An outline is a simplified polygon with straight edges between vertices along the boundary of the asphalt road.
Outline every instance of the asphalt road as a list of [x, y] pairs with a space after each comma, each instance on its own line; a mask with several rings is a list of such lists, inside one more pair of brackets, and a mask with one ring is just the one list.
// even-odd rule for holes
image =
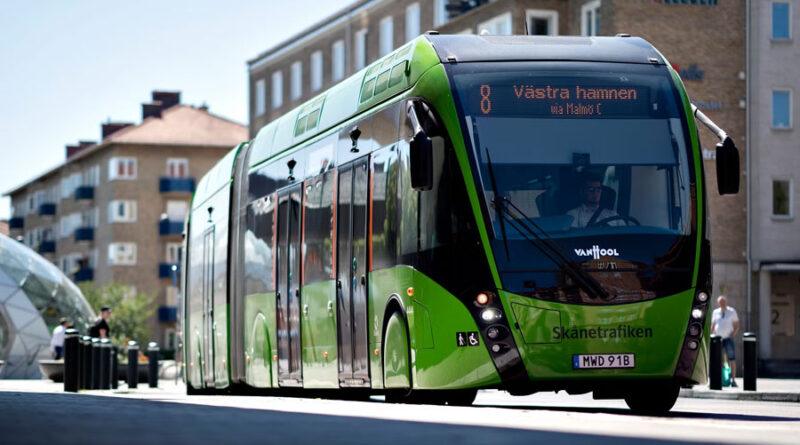
[[181, 388], [169, 386], [165, 389], [67, 394], [40, 388], [22, 387], [0, 382], [0, 443], [5, 444], [184, 444], [224, 443], [293, 444], [395, 444], [412, 445], [427, 444], [545, 443], [549, 445], [564, 443], [681, 443], [694, 442], [717, 443], [798, 443], [800, 436], [800, 405], [788, 403], [695, 399], [680, 399], [670, 415], [665, 417], [643, 417], [630, 414], [622, 401], [593, 401], [590, 396], [571, 396], [547, 393], [524, 397], [513, 397], [497, 391], [481, 391], [474, 407], [461, 407], [387, 404], [377, 400], [362, 402], [281, 397], [197, 396], [188, 397], [180, 393]]

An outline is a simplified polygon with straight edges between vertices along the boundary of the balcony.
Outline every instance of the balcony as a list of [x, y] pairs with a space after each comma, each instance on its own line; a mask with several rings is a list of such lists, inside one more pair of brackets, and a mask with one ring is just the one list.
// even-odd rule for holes
[[174, 266], [176, 267], [175, 274], [176, 279], [180, 271], [180, 265], [177, 263], [159, 263], [159, 278], [164, 279], [168, 279], [173, 278], [173, 274], [172, 267]]
[[177, 306], [159, 306], [158, 311], [158, 318], [159, 322], [177, 322]]
[[175, 221], [167, 219], [163, 219], [159, 221], [159, 235], [164, 236], [168, 236], [181, 235], [183, 230], [184, 222], [182, 221]]
[[192, 194], [195, 189], [195, 182], [194, 178], [177, 178], [161, 177], [159, 183], [159, 189], [161, 193], [175, 193], [179, 194], [184, 193]]
[[42, 216], [54, 216], [56, 213], [56, 204], [54, 203], [44, 203], [40, 205], [39, 210], [39, 215]]
[[23, 229], [24, 227], [24, 218], [22, 217], [12, 217], [9, 221], [9, 229], [12, 230], [19, 229]]
[[74, 242], [89, 241], [94, 241], [94, 227], [81, 227], [76, 229], [75, 228], [74, 237]]
[[77, 270], [74, 274], [74, 282], [93, 281], [93, 268], [82, 268]]
[[43, 241], [38, 244], [37, 252], [41, 254], [54, 253], [56, 249], [56, 245], [55, 241]]
[[94, 200], [94, 186], [80, 186], [75, 189], [75, 195], [74, 193], [75, 200]]

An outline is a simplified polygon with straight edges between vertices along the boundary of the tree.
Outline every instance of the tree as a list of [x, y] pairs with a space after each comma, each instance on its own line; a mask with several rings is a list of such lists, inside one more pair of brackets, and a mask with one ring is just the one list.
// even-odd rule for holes
[[148, 321], [153, 315], [155, 311], [154, 305], [155, 295], [135, 292], [130, 286], [119, 283], [112, 282], [101, 287], [96, 286], [93, 282], [83, 282], [79, 286], [84, 296], [95, 312], [99, 314], [102, 307], [107, 306], [112, 308], [112, 315], [109, 321], [109, 326], [112, 342], [118, 344], [123, 352], [129, 340], [135, 340], [140, 344], [140, 348], [145, 348], [151, 337]]

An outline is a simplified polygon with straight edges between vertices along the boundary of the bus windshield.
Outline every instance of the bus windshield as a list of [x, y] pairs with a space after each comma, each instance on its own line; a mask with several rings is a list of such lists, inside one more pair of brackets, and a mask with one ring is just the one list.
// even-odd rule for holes
[[[540, 298], [592, 303], [640, 301], [688, 288], [687, 277], [693, 265], [693, 206], [690, 146], [683, 109], [668, 70], [663, 66], [574, 62], [513, 62], [462, 64], [449, 67], [467, 139], [478, 170], [478, 178], [488, 210], [494, 255], [506, 289]], [[565, 273], [571, 262], [606, 289], [602, 299], [583, 288], [569, 291], [572, 274]], [[511, 212], [499, 212], [495, 197], [501, 197]]]

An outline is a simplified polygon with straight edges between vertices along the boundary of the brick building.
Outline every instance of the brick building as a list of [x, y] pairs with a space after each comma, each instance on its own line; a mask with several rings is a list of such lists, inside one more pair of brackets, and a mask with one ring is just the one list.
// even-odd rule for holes
[[169, 350], [173, 344], [177, 299], [172, 266], [179, 263], [182, 229], [196, 181], [236, 144], [246, 140], [247, 130], [245, 126], [209, 113], [207, 108], [180, 104], [180, 92], [153, 91], [151, 103], [142, 104], [142, 122], [137, 124], [111, 122], [102, 124], [102, 140], [98, 142], [84, 141], [66, 147], [66, 162], [6, 193], [11, 198], [12, 216], [9, 222], [12, 237], [16, 237], [52, 261], [65, 273], [77, 282], [92, 280], [101, 285], [112, 281], [132, 285], [139, 292], [156, 293], [157, 315], [150, 325], [155, 338]]

